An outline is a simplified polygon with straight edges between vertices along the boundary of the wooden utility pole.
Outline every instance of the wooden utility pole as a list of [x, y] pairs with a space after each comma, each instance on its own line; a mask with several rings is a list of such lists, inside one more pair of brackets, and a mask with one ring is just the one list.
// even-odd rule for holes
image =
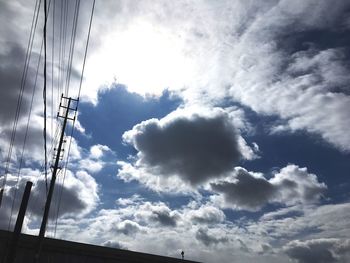
[[[44, 213], [39, 233], [35, 256], [35, 260], [34, 262], [38, 263], [40, 259], [40, 256], [43, 244], [49, 213], [51, 203], [54, 190], [57, 173], [59, 169], [59, 163], [61, 156], [61, 152], [63, 151], [63, 147], [64, 137], [66, 125], [68, 120], [74, 120], [75, 118], [69, 117], [69, 111], [77, 111], [77, 108], [71, 108], [71, 102], [73, 101], [77, 102], [78, 100], [66, 97], [62, 94], [61, 98], [60, 109], [63, 108], [65, 112], [62, 117], [58, 111], [58, 117], [63, 118], [63, 123], [61, 133], [54, 164], [52, 168], [53, 168], [52, 176], [49, 189], [47, 196], [47, 200], [46, 200]], [[62, 105], [62, 102], [66, 100], [67, 102], [67, 106]]]

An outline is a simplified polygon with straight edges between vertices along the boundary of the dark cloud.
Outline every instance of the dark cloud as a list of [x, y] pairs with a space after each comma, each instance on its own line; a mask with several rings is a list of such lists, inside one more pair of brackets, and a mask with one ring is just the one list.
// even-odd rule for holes
[[172, 210], [164, 203], [160, 202], [156, 203], [146, 202], [142, 204], [140, 203], [134, 207], [135, 211], [134, 216], [138, 223], [142, 225], [149, 225], [167, 227], [176, 227], [181, 218], [179, 214], [176, 210]]
[[[63, 216], [67, 214], [74, 214], [74, 213], [78, 214], [85, 209], [87, 205], [84, 201], [80, 199], [78, 189], [75, 187], [69, 188], [64, 186], [62, 194], [59, 212], [59, 216]], [[46, 185], [45, 180], [40, 180], [35, 183], [34, 191], [31, 194], [29, 207], [29, 211], [36, 215], [41, 217], [43, 214], [43, 210], [45, 205]], [[59, 201], [59, 193], [61, 192], [62, 186], [61, 184], [55, 184], [54, 196], [52, 200], [50, 212], [50, 218], [56, 218], [57, 209]], [[48, 184], [51, 182], [48, 180]]]
[[220, 193], [224, 193], [225, 198], [227, 202], [238, 204], [250, 208], [254, 208], [259, 207], [269, 202], [269, 201], [274, 195], [276, 191], [275, 187], [268, 181], [264, 178], [255, 177], [251, 174], [245, 170], [239, 169], [236, 174], [236, 182], [232, 182], [210, 183], [213, 190]]
[[[44, 147], [43, 130], [42, 128], [43, 124], [32, 120], [31, 124], [28, 128], [28, 132], [26, 129], [26, 123], [23, 122], [18, 124], [15, 138], [13, 151], [12, 156], [12, 161], [17, 161], [17, 163], [14, 162], [12, 163], [14, 167], [18, 166], [19, 160], [20, 155], [21, 157], [24, 141], [26, 138], [25, 146], [23, 154], [24, 158], [24, 161], [36, 161], [36, 163], [42, 163], [43, 159], [44, 159], [43, 152]], [[8, 154], [8, 143], [10, 140], [12, 131], [12, 127], [10, 128], [8, 127], [3, 130], [2, 135], [4, 137], [0, 138], [0, 144], [3, 147], [4, 153]], [[50, 141], [51, 137], [47, 135], [47, 141]], [[53, 156], [48, 156], [49, 159]]]
[[139, 151], [140, 161], [143, 165], [157, 170], [162, 176], [177, 175], [194, 185], [222, 175], [230, 171], [239, 160], [241, 155], [237, 141], [237, 137], [235, 129], [226, 114], [221, 113], [210, 116], [203, 116], [195, 114], [189, 117], [173, 115], [161, 120], [153, 119], [146, 121], [134, 126], [132, 130], [125, 133], [123, 137], [125, 141], [131, 144]]
[[236, 168], [233, 177], [215, 182], [211, 183], [210, 185], [213, 191], [222, 194], [225, 202], [230, 206], [230, 205], [249, 210], [256, 210], [269, 203], [282, 203], [286, 204], [307, 203], [317, 202], [327, 188], [325, 184], [318, 181], [316, 175], [308, 173], [306, 168], [300, 168], [295, 165], [289, 165], [284, 168], [272, 178], [268, 180], [261, 174], [257, 174], [251, 173], [242, 168]]
[[[12, 134], [12, 128], [21, 89], [22, 74], [24, 69], [25, 55], [25, 51], [18, 43], [6, 42], [3, 49], [0, 48], [0, 108], [0, 150], [7, 151], [9, 142]], [[12, 157], [19, 155], [19, 151], [22, 147], [26, 133], [26, 127], [33, 94], [36, 74], [36, 65], [38, 61], [38, 54], [33, 52], [31, 56], [31, 62], [28, 66], [27, 74], [24, 82], [23, 90], [18, 118], [18, 123], [16, 135], [14, 143], [14, 153]], [[27, 135], [26, 150], [30, 149], [31, 154], [26, 154], [25, 157], [38, 160], [43, 148], [43, 144], [42, 125], [39, 124], [40, 116], [34, 116], [37, 112], [36, 110], [42, 106], [41, 78], [39, 73], [38, 81], [34, 95], [29, 129]]]
[[[21, 79], [23, 70], [24, 60], [25, 56], [24, 51], [21, 47], [17, 45], [13, 45], [6, 50], [1, 53], [0, 51], [0, 86], [1, 93], [0, 100], [0, 124], [4, 125], [5, 124], [12, 123], [14, 117], [21, 86]], [[21, 106], [21, 116], [28, 112], [29, 108], [30, 100], [30, 90], [28, 90], [28, 87], [33, 88], [34, 78], [34, 72], [29, 71], [26, 84], [24, 91], [23, 98]]]
[[[74, 176], [68, 172], [62, 194], [61, 199], [58, 198], [62, 188], [61, 183], [56, 181], [56, 184], [51, 204], [50, 213], [49, 217], [52, 219], [56, 218], [58, 205], [60, 201], [59, 217], [68, 216], [78, 217], [90, 211], [95, 207], [98, 200], [97, 192], [97, 185], [93, 178], [84, 172], [79, 172]], [[46, 198], [46, 190], [45, 181], [38, 176], [43, 176], [38, 170], [23, 169], [22, 173], [27, 175], [20, 178], [18, 185], [14, 207], [12, 214], [12, 220], [11, 227], [13, 227], [15, 222], [26, 182], [29, 181], [33, 182], [33, 186], [31, 192], [27, 210], [27, 215], [34, 219], [41, 221], [44, 209]], [[7, 187], [3, 199], [0, 217], [0, 228], [7, 229], [10, 216], [13, 198], [15, 195], [15, 182], [16, 178], [13, 176], [8, 177]], [[47, 183], [51, 183], [49, 179]]]
[[313, 240], [301, 241], [293, 241], [287, 244], [284, 248], [285, 253], [292, 259], [299, 263], [323, 263], [342, 262], [346, 262], [350, 259], [349, 254], [350, 244], [349, 240], [331, 239], [311, 239]]
[[205, 246], [209, 246], [216, 245], [220, 243], [224, 243], [228, 242], [228, 238], [226, 237], [218, 237], [209, 234], [207, 229], [201, 228], [200, 227], [196, 233], [196, 239], [202, 242]]
[[159, 222], [160, 224], [164, 226], [168, 226], [175, 227], [177, 223], [177, 219], [176, 215], [172, 215], [168, 212], [170, 211], [161, 210], [163, 211], [153, 211], [152, 221], [153, 220]]

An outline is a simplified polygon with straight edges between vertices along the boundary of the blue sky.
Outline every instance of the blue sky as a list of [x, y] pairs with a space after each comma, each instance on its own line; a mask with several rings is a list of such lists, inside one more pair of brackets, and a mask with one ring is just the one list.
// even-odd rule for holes
[[[184, 250], [186, 258], [206, 262], [348, 262], [350, 258], [349, 218], [350, 214], [349, 178], [350, 136], [349, 55], [350, 7], [347, 1], [255, 1], [121, 1], [97, 1], [94, 17], [76, 124], [71, 138], [71, 123], [66, 131], [66, 153], [70, 148], [68, 164], [65, 154], [61, 166], [68, 165], [58, 175], [47, 236], [76, 241], [176, 257]], [[45, 181], [42, 169], [43, 155], [43, 138], [42, 61], [38, 61], [42, 34], [42, 16], [40, 12], [23, 98], [14, 147], [6, 180], [4, 200], [0, 217], [0, 228], [7, 229], [10, 217], [13, 225], [25, 181], [32, 180], [34, 184], [23, 231], [30, 234], [38, 234], [45, 194]], [[5, 26], [0, 29], [0, 78], [1, 82], [0, 141], [1, 173], [3, 174], [22, 71], [29, 32], [35, 1], [0, 1], [0, 22]], [[62, 88], [60, 78], [68, 60], [59, 56], [58, 48], [69, 51], [60, 41], [60, 18], [63, 1], [54, 1], [55, 19], [51, 8], [48, 21], [48, 118], [47, 122], [49, 147], [56, 147], [55, 129], [60, 123], [55, 117]], [[71, 77], [66, 95], [75, 98], [79, 92], [79, 83], [92, 1], [84, 1], [80, 6]], [[30, 120], [22, 165], [20, 159], [28, 116]], [[75, 3], [71, 1], [67, 18], [71, 22]], [[40, 63], [37, 86], [34, 93], [36, 67]]]

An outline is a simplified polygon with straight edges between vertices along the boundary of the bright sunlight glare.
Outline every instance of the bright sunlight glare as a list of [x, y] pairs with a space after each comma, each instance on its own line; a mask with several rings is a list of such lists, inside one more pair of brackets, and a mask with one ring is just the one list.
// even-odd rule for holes
[[190, 59], [185, 56], [183, 50], [183, 42], [180, 37], [174, 36], [168, 32], [152, 26], [151, 24], [143, 22], [135, 24], [124, 31], [114, 32], [105, 42], [99, 50], [91, 56], [89, 63], [90, 67], [86, 70], [86, 78], [87, 84], [95, 89], [102, 83], [107, 86], [114, 82], [124, 84], [128, 86], [129, 91], [144, 95], [160, 95], [164, 89], [171, 88], [172, 90], [182, 88], [189, 78], [190, 74], [193, 69]]

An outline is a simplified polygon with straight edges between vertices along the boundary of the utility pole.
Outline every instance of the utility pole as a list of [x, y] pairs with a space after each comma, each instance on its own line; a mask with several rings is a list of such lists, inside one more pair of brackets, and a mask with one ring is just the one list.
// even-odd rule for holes
[[[75, 120], [75, 115], [73, 118], [69, 116], [69, 111], [77, 112], [77, 107], [71, 109], [71, 102], [73, 101], [77, 103], [78, 101], [77, 99], [73, 99], [69, 97], [64, 97], [62, 93], [61, 102], [59, 108], [60, 111], [61, 107], [64, 111], [63, 117], [58, 111], [58, 117], [63, 118], [63, 123], [59, 142], [56, 155], [55, 162], [52, 168], [53, 168], [52, 176], [46, 202], [45, 207], [44, 213], [40, 229], [36, 251], [35, 256], [35, 261], [33, 261], [37, 263], [39, 262], [45, 234], [49, 213], [52, 198], [54, 190], [57, 173], [59, 169], [59, 163], [61, 156], [61, 152], [63, 151], [62, 146], [64, 141], [64, 137], [66, 125], [68, 120]], [[67, 106], [62, 105], [64, 101], [67, 101]]]

